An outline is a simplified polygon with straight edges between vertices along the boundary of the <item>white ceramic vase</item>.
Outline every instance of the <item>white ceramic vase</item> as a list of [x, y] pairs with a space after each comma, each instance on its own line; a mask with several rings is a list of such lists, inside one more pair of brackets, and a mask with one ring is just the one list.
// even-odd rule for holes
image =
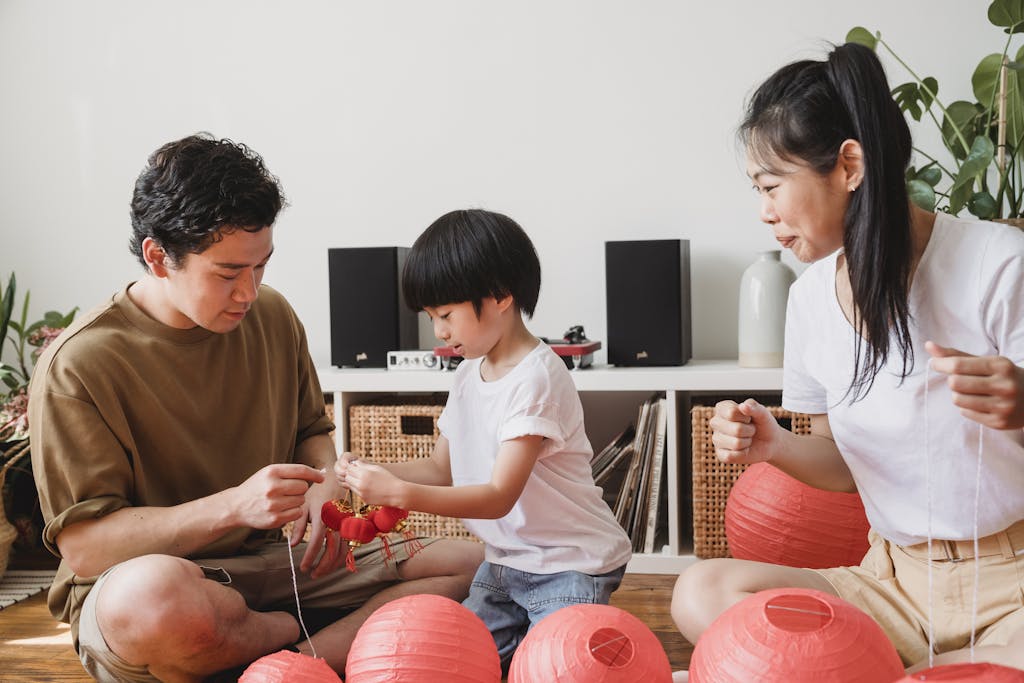
[[759, 252], [758, 257], [744, 272], [741, 279], [739, 298], [738, 341], [739, 361], [740, 367], [781, 367], [783, 363], [785, 317], [789, 289], [796, 277], [792, 269], [781, 261], [781, 252], [777, 250]]

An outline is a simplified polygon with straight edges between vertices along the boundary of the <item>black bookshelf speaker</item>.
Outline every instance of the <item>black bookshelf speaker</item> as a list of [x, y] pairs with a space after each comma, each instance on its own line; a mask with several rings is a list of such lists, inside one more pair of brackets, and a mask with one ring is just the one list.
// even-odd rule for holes
[[688, 362], [692, 352], [689, 250], [689, 240], [669, 239], [665, 240], [611, 241], [605, 242], [608, 363], [621, 366], [679, 366]]
[[357, 248], [332, 248], [328, 249], [331, 346], [332, 365], [342, 367], [387, 367], [387, 351], [418, 349], [417, 313], [406, 306], [401, 291], [401, 274], [408, 247], [362, 247]]

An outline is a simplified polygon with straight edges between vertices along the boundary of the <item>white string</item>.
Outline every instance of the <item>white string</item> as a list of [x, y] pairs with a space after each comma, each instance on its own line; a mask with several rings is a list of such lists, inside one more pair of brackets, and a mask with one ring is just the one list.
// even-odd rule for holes
[[980, 575], [979, 564], [979, 516], [983, 445], [984, 426], [979, 423], [977, 465], [976, 473], [974, 506], [973, 527], [974, 553], [974, 579], [972, 613], [972, 623], [970, 645], [970, 662], [975, 663], [975, 643], [978, 607]]
[[[929, 418], [929, 403], [930, 359], [926, 365], [924, 395], [924, 410], [926, 466], [927, 511], [928, 561], [928, 621], [929, 669], [934, 665], [933, 575], [932, 552], [933, 543], [932, 530], [932, 503], [931, 460]], [[975, 663], [975, 648], [980, 580], [979, 545], [979, 519], [981, 480], [984, 440], [984, 426], [979, 423], [973, 518], [973, 547], [974, 579], [972, 605], [972, 616], [970, 646], [970, 662]]]
[[312, 652], [313, 657], [317, 659], [317, 654], [303, 619], [301, 609], [297, 584], [297, 577], [292, 552], [292, 547], [290, 542], [286, 541], [287, 545], [289, 561], [297, 611], [298, 620]]
[[924, 391], [924, 417], [926, 468], [927, 522], [927, 540], [928, 606], [928, 656], [929, 668], [934, 667], [934, 630], [933, 607], [933, 573], [932, 550], [933, 545], [932, 528], [932, 495], [931, 462], [929, 408], [930, 358], [926, 364]]

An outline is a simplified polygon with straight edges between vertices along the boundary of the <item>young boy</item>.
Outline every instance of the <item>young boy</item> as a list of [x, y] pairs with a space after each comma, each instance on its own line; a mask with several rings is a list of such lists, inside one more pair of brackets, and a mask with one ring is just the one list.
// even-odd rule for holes
[[534, 312], [540, 286], [540, 264], [532, 243], [520, 226], [507, 216], [482, 210], [461, 210], [439, 217], [416, 241], [404, 266], [402, 287], [408, 306], [428, 312], [436, 335], [466, 359], [457, 367], [450, 396], [438, 423], [441, 434], [430, 458], [395, 464], [372, 464], [347, 453], [334, 466], [338, 479], [368, 502], [464, 519], [465, 526], [486, 544], [485, 561], [476, 573], [466, 605], [482, 618], [493, 634], [505, 669], [527, 630], [560, 607], [581, 603], [606, 603], [619, 584], [631, 554], [630, 541], [615, 519], [590, 474], [591, 447], [585, 433], [582, 407], [573, 382], [562, 360], [527, 330], [522, 317]]

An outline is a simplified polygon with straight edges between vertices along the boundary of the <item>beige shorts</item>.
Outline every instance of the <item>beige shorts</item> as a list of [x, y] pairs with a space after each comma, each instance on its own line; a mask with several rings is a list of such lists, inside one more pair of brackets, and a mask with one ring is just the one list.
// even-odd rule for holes
[[[815, 570], [827, 580], [841, 597], [862, 609], [878, 622], [894, 644], [905, 665], [910, 666], [928, 658], [930, 604], [936, 653], [969, 647], [973, 625], [976, 645], [1005, 645], [1013, 634], [1024, 628], [1024, 524], [1023, 520], [999, 533], [980, 539], [978, 558], [974, 557], [974, 540], [954, 542], [932, 540], [932, 588], [929, 595], [928, 545], [898, 546], [883, 539], [873, 531], [869, 534], [870, 548], [860, 566]], [[974, 619], [975, 574], [978, 570], [977, 615]]]
[[[307, 546], [303, 543], [293, 549], [300, 603], [303, 608], [331, 607], [336, 608], [358, 607], [379, 591], [400, 581], [398, 564], [409, 558], [408, 542], [392, 540], [393, 559], [385, 563], [379, 539], [355, 549], [358, 571], [352, 574], [344, 570], [316, 579], [298, 571], [297, 566]], [[274, 543], [263, 547], [253, 554], [224, 558], [192, 560], [204, 570], [207, 579], [214, 580], [238, 591], [251, 609], [265, 611], [293, 608], [295, 603], [290, 563], [286, 543]], [[115, 565], [100, 576], [84, 601], [79, 620], [79, 655], [85, 669], [95, 679], [104, 683], [133, 682], [153, 683], [159, 681], [150, 674], [147, 667], [130, 664], [111, 651], [101, 633], [96, 619], [95, 604], [104, 583], [120, 565]], [[420, 538], [419, 542], [426, 546], [438, 539]]]

